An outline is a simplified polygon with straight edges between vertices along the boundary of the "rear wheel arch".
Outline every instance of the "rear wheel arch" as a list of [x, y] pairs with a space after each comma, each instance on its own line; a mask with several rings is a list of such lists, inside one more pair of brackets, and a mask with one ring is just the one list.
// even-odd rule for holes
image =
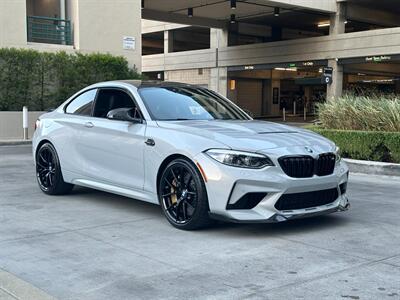
[[42, 139], [38, 144], [35, 151], [35, 160], [37, 155], [37, 154], [40, 149], [43, 145], [47, 143], [51, 145], [56, 151], [59, 161], [59, 162], [61, 169], [61, 174], [62, 172], [62, 163], [59, 154], [58, 150], [54, 143], [47, 139]]
[[45, 193], [49, 195], [59, 195], [68, 194], [73, 188], [73, 184], [67, 183], [64, 180], [61, 167], [60, 161], [58, 156], [57, 151], [53, 144], [48, 140], [44, 139], [39, 143], [35, 152], [36, 170], [36, 175], [39, 186], [41, 190]]

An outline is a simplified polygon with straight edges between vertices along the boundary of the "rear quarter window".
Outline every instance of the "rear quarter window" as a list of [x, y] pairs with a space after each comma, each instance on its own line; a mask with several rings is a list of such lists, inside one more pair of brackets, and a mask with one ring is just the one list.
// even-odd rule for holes
[[68, 104], [65, 110], [66, 113], [71, 114], [86, 116], [91, 116], [92, 111], [95, 98], [97, 93], [97, 89], [93, 89], [83, 93], [78, 96]]

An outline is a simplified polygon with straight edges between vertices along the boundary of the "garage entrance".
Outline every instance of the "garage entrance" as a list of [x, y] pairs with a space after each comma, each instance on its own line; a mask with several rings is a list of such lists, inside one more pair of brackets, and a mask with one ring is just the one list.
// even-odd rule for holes
[[344, 75], [344, 89], [359, 95], [382, 94], [400, 94], [400, 55], [383, 55], [379, 56], [374, 56], [354, 58], [338, 60], [340, 64], [343, 65]]
[[314, 115], [316, 104], [326, 99], [326, 84], [323, 79], [323, 70], [327, 65], [327, 61], [322, 60], [320, 61], [311, 61], [275, 64], [247, 66], [232, 67], [228, 69], [228, 98], [234, 101], [241, 107], [251, 112], [256, 117], [276, 117], [281, 116], [284, 108], [288, 116], [303, 116], [305, 111], [307, 115]]

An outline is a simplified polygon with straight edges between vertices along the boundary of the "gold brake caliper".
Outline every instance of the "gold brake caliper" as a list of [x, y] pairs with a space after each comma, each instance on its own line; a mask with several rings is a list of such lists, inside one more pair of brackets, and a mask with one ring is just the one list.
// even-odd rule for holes
[[[177, 195], [175, 190], [174, 187], [171, 187], [171, 200], [172, 204], [176, 204], [177, 202]], [[172, 182], [173, 185], [176, 186], [175, 178]]]

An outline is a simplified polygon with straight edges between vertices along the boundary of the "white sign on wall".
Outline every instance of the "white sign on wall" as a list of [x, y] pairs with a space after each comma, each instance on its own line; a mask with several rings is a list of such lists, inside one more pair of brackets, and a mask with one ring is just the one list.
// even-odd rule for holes
[[135, 50], [136, 45], [135, 38], [135, 37], [124, 36], [123, 39], [123, 49], [126, 50]]

